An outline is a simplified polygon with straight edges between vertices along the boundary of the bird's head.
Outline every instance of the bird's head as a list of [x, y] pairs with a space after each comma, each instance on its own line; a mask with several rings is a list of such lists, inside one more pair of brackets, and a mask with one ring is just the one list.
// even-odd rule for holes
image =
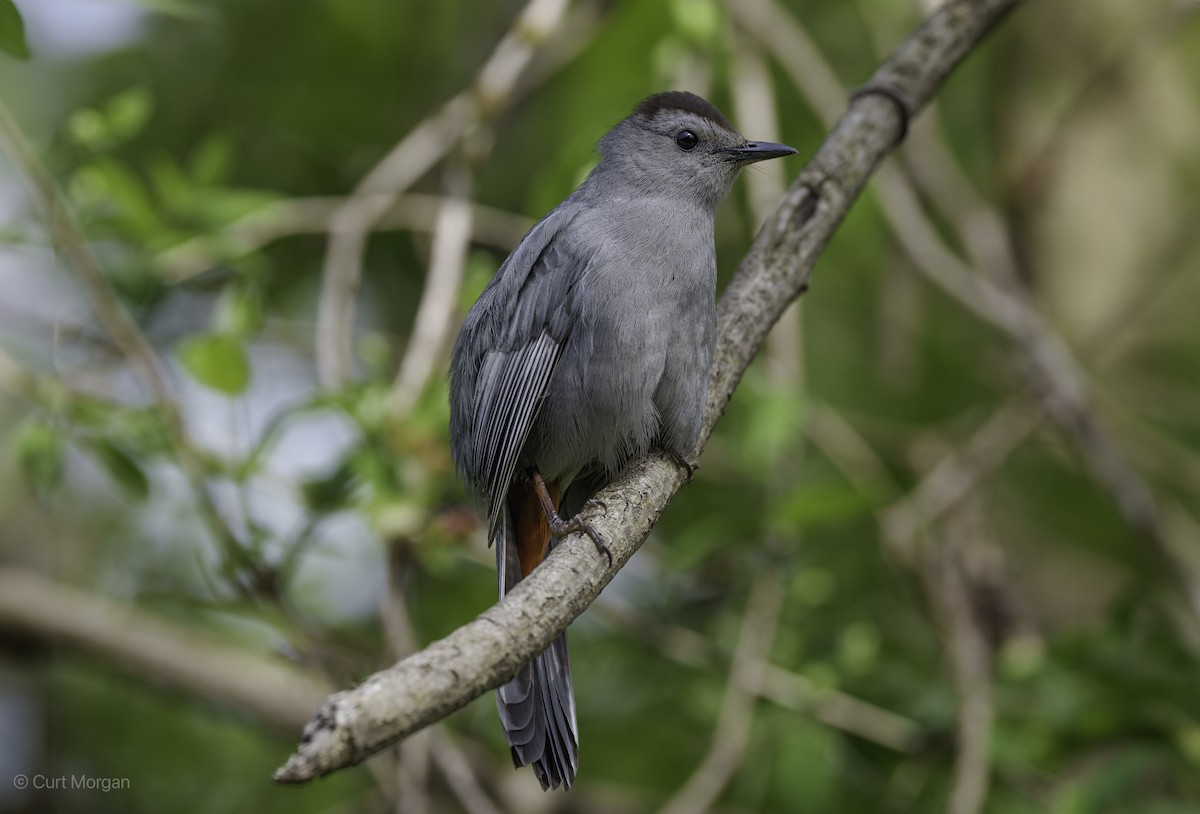
[[613, 180], [631, 184], [649, 193], [661, 195], [665, 193], [695, 200], [713, 210], [728, 193], [740, 169], [750, 163], [795, 154], [796, 150], [785, 145], [745, 139], [715, 106], [698, 96], [681, 90], [653, 94], [638, 104], [631, 115], [612, 128], [599, 142], [604, 171], [615, 175]]

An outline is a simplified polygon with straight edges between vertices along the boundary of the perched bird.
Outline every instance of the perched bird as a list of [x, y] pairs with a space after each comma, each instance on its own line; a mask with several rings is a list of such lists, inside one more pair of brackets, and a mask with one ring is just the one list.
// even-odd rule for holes
[[[574, 518], [591, 496], [628, 462], [659, 446], [685, 464], [695, 452], [703, 414], [715, 338], [715, 287], [714, 212], [744, 165], [797, 152], [781, 144], [747, 141], [718, 109], [697, 95], [675, 91], [650, 96], [598, 141], [601, 160], [582, 184], [529, 231], [499, 269], [468, 314], [455, 345], [450, 369], [451, 445], [460, 476], [487, 513], [489, 543], [495, 541], [501, 598], [544, 559], [555, 541], [570, 530], [587, 530], [600, 550], [608, 552], [598, 537]], [[531, 764], [544, 789], [572, 786], [578, 766], [577, 725], [565, 634], [497, 691], [499, 714], [516, 766]]]

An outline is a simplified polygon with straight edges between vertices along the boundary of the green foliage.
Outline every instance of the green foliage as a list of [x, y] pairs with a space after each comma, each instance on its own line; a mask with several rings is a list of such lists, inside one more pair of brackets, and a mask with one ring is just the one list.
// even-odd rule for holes
[[137, 500], [144, 500], [149, 494], [149, 481], [140, 463], [120, 446], [106, 439], [94, 439], [91, 444], [91, 450], [116, 483], [128, 492], [131, 497]]
[[44, 499], [54, 492], [62, 478], [66, 450], [58, 428], [41, 420], [34, 419], [27, 421], [14, 432], [15, 449], [18, 466], [32, 492]]
[[0, 50], [7, 54], [20, 60], [29, 60], [30, 52], [25, 38], [24, 25], [23, 19], [13, 0], [0, 0]]
[[134, 87], [122, 92], [108, 100], [101, 109], [82, 108], [74, 112], [67, 122], [67, 131], [70, 138], [83, 148], [94, 151], [113, 149], [134, 137], [145, 127], [153, 112], [152, 99], [146, 89]]
[[177, 357], [184, 368], [197, 382], [228, 396], [241, 395], [250, 383], [251, 375], [250, 362], [243, 344], [236, 337], [224, 334], [215, 333], [194, 335], [181, 343], [176, 350]]

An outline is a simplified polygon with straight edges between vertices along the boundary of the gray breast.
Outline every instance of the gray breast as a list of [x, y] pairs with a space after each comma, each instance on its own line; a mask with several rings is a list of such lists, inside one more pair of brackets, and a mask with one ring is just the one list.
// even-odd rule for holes
[[567, 481], [582, 470], [599, 466], [613, 474], [632, 458], [645, 454], [660, 436], [679, 454], [689, 454], [699, 426], [712, 350], [715, 267], [710, 216], [699, 212], [695, 218], [671, 218], [671, 229], [660, 215], [665, 202], [652, 200], [629, 206], [611, 206], [571, 225], [579, 230], [573, 237], [589, 242], [595, 249], [594, 259], [577, 300], [576, 322], [523, 457], [524, 465], [536, 465], [549, 480]]

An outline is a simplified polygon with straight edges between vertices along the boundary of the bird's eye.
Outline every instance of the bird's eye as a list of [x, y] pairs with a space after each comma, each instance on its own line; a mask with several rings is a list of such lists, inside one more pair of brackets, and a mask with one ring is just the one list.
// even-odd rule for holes
[[699, 138], [693, 131], [684, 129], [678, 132], [675, 137], [675, 141], [680, 148], [686, 151], [691, 151], [699, 144]]

